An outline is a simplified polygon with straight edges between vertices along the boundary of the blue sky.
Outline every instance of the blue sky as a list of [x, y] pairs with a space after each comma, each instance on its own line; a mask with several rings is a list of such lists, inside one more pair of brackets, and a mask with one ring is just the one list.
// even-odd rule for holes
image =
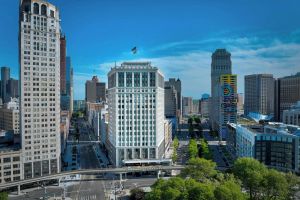
[[[106, 74], [116, 61], [119, 65], [122, 61], [135, 60], [149, 60], [163, 71], [166, 79], [170, 77], [181, 78], [183, 86], [183, 95], [198, 98], [204, 93], [210, 93], [210, 71], [211, 53], [217, 48], [225, 48], [232, 53], [233, 72], [238, 74], [238, 91], [243, 92], [244, 88], [243, 81], [244, 75], [255, 73], [273, 73], [275, 77], [279, 77], [295, 73], [300, 70], [300, 0], [180, 0], [87, 0], [50, 0], [50, 2], [58, 6], [61, 12], [62, 28], [67, 38], [67, 54], [71, 56], [74, 70], [75, 99], [84, 99], [84, 82], [95, 74], [103, 81], [107, 81]], [[0, 0], [2, 7], [0, 14], [0, 66], [4, 65], [11, 66], [12, 76], [17, 77], [18, 73], [18, 0]], [[138, 46], [138, 54], [131, 56], [130, 49], [134, 46]]]

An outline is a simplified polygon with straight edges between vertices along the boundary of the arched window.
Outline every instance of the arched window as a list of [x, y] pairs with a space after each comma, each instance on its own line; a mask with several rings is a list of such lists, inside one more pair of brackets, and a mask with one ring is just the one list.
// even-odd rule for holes
[[34, 8], [33, 13], [35, 14], [39, 14], [39, 4], [35, 3], [34, 4]]
[[42, 5], [41, 8], [41, 15], [42, 15], [46, 16], [47, 14], [47, 9], [46, 5]]

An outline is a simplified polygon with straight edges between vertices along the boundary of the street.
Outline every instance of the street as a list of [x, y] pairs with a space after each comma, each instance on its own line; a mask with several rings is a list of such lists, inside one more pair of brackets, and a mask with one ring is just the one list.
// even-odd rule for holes
[[[124, 190], [128, 191], [131, 189], [138, 187], [149, 187], [158, 179], [152, 176], [139, 177], [123, 176], [121, 183], [118, 175], [108, 174], [103, 175], [99, 174], [100, 175], [87, 175], [68, 177], [62, 180], [61, 181], [59, 186], [55, 185], [47, 186], [43, 188], [34, 188], [23, 190], [23, 195], [18, 196], [14, 194], [10, 195], [9, 199], [13, 200], [40, 199], [44, 197], [48, 198], [51, 197], [63, 197], [61, 196], [69, 197], [73, 200], [103, 200], [115, 197], [114, 196], [113, 191], [120, 191], [116, 194], [125, 194]], [[69, 164], [72, 168], [87, 169], [104, 167], [108, 164], [108, 160], [99, 147], [98, 143], [79, 144], [75, 144], [78, 150], [78, 165], [74, 166], [70, 164], [75, 162], [69, 158], [64, 159], [70, 162]], [[87, 122], [82, 119], [77, 121], [80, 134], [79, 141], [94, 141], [96, 137], [93, 134]], [[71, 151], [66, 155], [71, 157], [72, 155]], [[73, 140], [73, 136], [70, 135], [69, 140]]]

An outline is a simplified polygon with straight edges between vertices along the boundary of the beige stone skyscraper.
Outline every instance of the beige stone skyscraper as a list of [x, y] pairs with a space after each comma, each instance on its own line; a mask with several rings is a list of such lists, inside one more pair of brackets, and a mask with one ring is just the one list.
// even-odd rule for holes
[[220, 80], [221, 75], [230, 74], [232, 74], [232, 70], [231, 55], [226, 49], [218, 49], [212, 54], [211, 73], [211, 97], [210, 120], [212, 127], [213, 130], [219, 130], [220, 108], [220, 102], [221, 96], [220, 98], [221, 91], [220, 93], [221, 87], [221, 78]]
[[24, 179], [36, 177], [60, 172], [60, 77], [60, 21], [58, 9], [53, 5], [45, 1], [39, 0], [21, 0], [19, 11], [19, 47], [20, 79], [20, 130], [22, 137], [22, 162], [24, 173]]

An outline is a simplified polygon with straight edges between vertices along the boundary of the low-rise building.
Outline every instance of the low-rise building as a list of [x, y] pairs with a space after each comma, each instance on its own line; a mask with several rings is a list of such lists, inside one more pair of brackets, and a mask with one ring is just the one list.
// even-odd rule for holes
[[292, 108], [288, 110], [284, 110], [283, 113], [283, 118], [282, 116], [283, 123], [287, 124], [291, 124], [295, 125], [300, 126], [300, 101], [298, 101], [296, 105], [292, 106]]
[[21, 153], [20, 146], [18, 145], [14, 145], [10, 146], [0, 146], [0, 184], [2, 184], [8, 182], [17, 181], [23, 179], [23, 177], [21, 167], [21, 163], [20, 159]]
[[21, 180], [23, 177], [21, 167], [20, 158], [21, 152], [19, 143], [15, 143], [15, 139], [16, 135], [11, 131], [1, 130], [0, 128], [0, 184], [2, 183]]
[[227, 144], [229, 148], [235, 152], [236, 157], [252, 157], [258, 160], [268, 166], [276, 169], [282, 171], [287, 171], [300, 172], [300, 163], [299, 150], [300, 130], [299, 126], [283, 124], [284, 123], [270, 123], [272, 122], [264, 124], [253, 124], [249, 125], [235, 124], [228, 124], [228, 132], [229, 134]]
[[10, 130], [14, 131], [14, 134], [19, 134], [19, 100], [16, 98], [11, 98], [11, 100], [7, 103], [4, 104], [2, 108], [0, 108], [0, 129], [5, 130]]

